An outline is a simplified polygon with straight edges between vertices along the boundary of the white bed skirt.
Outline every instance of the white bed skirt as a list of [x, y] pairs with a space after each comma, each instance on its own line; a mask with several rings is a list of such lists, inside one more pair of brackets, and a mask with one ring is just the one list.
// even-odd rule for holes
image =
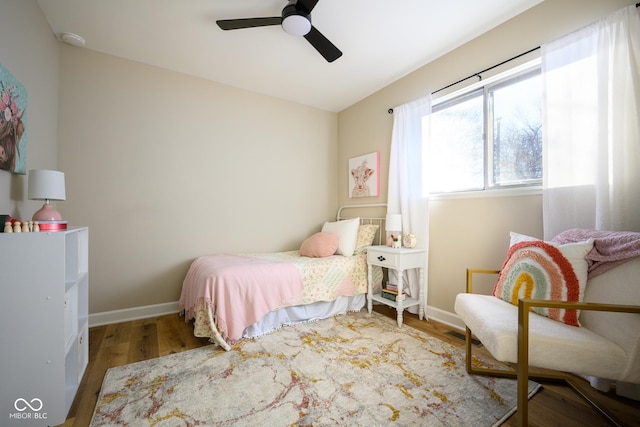
[[333, 301], [327, 302], [318, 302], [306, 305], [286, 307], [275, 311], [270, 312], [255, 323], [246, 328], [243, 333], [243, 338], [254, 338], [266, 334], [282, 327], [292, 325], [303, 322], [315, 321], [346, 313], [352, 311], [359, 311], [366, 305], [366, 293], [353, 296], [342, 296]]

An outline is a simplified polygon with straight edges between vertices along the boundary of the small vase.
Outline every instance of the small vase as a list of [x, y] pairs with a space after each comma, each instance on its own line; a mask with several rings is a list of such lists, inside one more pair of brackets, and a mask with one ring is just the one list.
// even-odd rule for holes
[[394, 241], [392, 237], [390, 236], [388, 237], [386, 242], [387, 246], [392, 247], [393, 247]]
[[396, 248], [397, 249], [401, 247], [401, 244], [399, 240], [396, 240], [392, 242], [392, 248]]

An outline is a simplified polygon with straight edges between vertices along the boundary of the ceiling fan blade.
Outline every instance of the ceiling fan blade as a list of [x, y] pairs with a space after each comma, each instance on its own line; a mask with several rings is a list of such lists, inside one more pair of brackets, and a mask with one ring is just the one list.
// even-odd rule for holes
[[270, 26], [276, 25], [280, 25], [282, 21], [282, 17], [265, 17], [263, 18], [249, 18], [239, 19], [219, 20], [215, 21], [222, 30], [231, 30], [248, 28]]
[[311, 12], [318, 2], [320, 0], [298, 0], [296, 4], [296, 8], [305, 12], [308, 14], [311, 14]]
[[342, 52], [332, 43], [314, 27], [312, 25], [310, 32], [304, 36], [307, 40], [328, 62], [332, 62], [342, 56]]

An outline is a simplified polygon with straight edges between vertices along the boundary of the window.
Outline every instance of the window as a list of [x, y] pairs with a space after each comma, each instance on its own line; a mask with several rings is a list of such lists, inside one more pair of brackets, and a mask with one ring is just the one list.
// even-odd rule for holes
[[542, 96], [540, 67], [528, 65], [526, 69], [500, 76], [434, 102], [429, 126], [424, 127], [430, 131], [426, 163], [425, 174], [431, 194], [487, 190], [525, 186], [540, 185], [542, 180]]

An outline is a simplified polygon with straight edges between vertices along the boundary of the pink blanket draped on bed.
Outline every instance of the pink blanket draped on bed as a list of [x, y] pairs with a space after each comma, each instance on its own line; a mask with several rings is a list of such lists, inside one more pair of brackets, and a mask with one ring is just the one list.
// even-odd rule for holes
[[303, 283], [298, 269], [293, 264], [233, 255], [200, 256], [193, 262], [184, 280], [180, 302], [180, 307], [184, 308], [187, 320], [194, 317], [198, 300], [203, 299], [215, 309], [214, 318], [220, 332], [225, 340], [236, 341], [240, 339], [245, 328], [255, 322], [269, 312], [281, 306], [288, 300], [302, 291]]
[[594, 239], [594, 247], [585, 257], [588, 263], [588, 279], [593, 277], [630, 260], [635, 257], [640, 256], [640, 233], [627, 231], [610, 231], [586, 229], [569, 229], [557, 235], [552, 241], [559, 244], [563, 244], [587, 240]]

